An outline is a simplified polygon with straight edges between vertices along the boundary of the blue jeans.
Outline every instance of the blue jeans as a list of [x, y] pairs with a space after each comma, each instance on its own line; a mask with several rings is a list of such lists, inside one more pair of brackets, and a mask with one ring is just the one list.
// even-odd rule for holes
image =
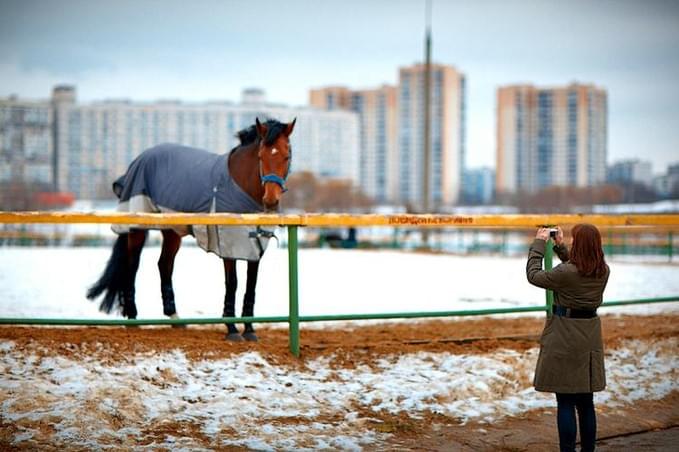
[[[589, 393], [567, 394], [557, 393], [557, 420], [560, 448], [560, 452], [570, 452], [575, 451], [575, 447], [578, 424], [580, 429], [581, 451], [594, 451], [596, 439], [596, 418], [593, 401], [593, 394]], [[576, 423], [576, 409], [579, 422]]]

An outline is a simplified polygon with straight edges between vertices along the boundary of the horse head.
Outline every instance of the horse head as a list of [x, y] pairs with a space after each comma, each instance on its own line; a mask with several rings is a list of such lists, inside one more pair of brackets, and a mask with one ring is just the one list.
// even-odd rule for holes
[[296, 119], [287, 124], [278, 123], [274, 124], [269, 122], [261, 123], [256, 117], [256, 129], [259, 140], [258, 156], [259, 160], [259, 169], [261, 182], [264, 188], [262, 203], [266, 210], [271, 211], [277, 208], [282, 194], [287, 190], [285, 184], [290, 168], [291, 148], [289, 138], [294, 128]]

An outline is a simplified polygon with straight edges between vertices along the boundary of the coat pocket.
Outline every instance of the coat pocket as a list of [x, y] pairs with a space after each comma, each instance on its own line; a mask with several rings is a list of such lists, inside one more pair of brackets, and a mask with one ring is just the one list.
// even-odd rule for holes
[[540, 337], [539, 342], [540, 345], [543, 346], [548, 342], [549, 337], [551, 334], [553, 330], [553, 319], [551, 318], [546, 321], [546, 322], [545, 326]]
[[591, 392], [601, 391], [605, 388], [606, 384], [605, 372], [604, 355], [602, 350], [594, 350], [590, 352], [590, 380]]

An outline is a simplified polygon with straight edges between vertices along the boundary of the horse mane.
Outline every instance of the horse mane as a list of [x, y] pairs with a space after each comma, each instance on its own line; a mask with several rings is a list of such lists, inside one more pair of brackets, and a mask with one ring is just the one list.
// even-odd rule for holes
[[[267, 134], [264, 140], [266, 145], [272, 145], [279, 136], [286, 128], [287, 124], [281, 122], [274, 119], [269, 119], [263, 123], [267, 128]], [[254, 124], [249, 127], [241, 130], [237, 132], [236, 136], [240, 141], [240, 147], [254, 143], [258, 137], [256, 126]]]

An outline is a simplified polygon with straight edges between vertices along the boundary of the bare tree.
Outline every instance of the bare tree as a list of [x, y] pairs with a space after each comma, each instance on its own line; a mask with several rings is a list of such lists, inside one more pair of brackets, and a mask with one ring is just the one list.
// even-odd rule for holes
[[288, 184], [289, 192], [284, 196], [282, 201], [284, 209], [298, 209], [309, 212], [324, 212], [333, 211], [344, 212], [359, 209], [365, 209], [373, 205], [372, 200], [366, 196], [348, 180], [338, 179], [319, 180], [311, 172], [299, 172], [290, 177]]
[[621, 202], [623, 199], [623, 191], [620, 187], [612, 185], [601, 185], [594, 187], [552, 186], [543, 189], [535, 193], [518, 193], [514, 195], [514, 204], [518, 207], [521, 212], [530, 213], [545, 212], [549, 213], [554, 212], [569, 212], [575, 209], [590, 206], [597, 204], [608, 204]]

